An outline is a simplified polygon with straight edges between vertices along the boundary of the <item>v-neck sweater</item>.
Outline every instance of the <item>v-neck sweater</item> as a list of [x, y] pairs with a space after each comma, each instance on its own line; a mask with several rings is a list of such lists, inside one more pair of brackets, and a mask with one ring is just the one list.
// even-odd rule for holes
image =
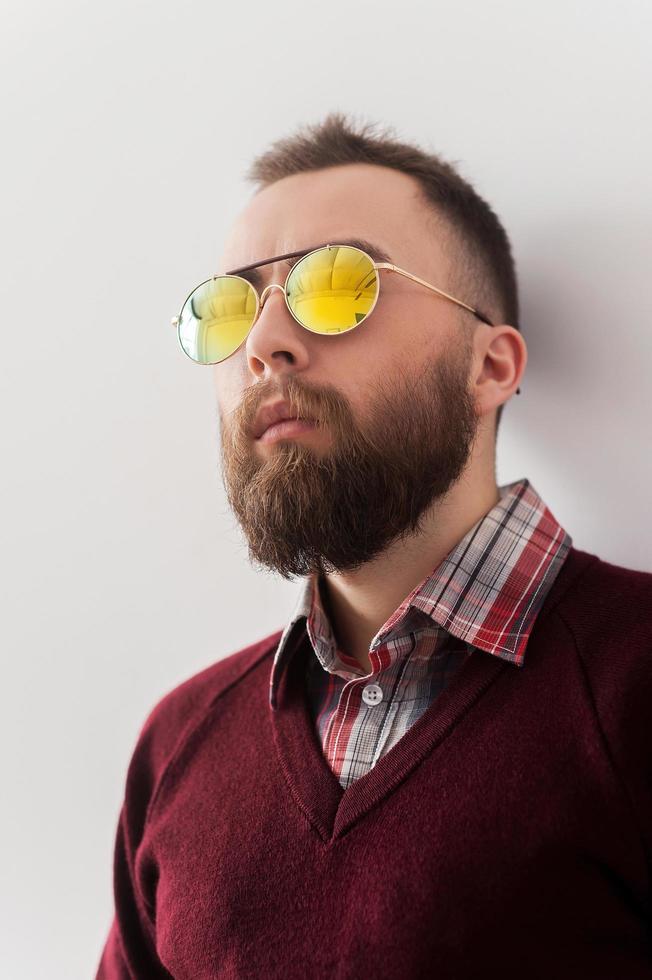
[[333, 978], [470, 980], [495, 970], [502, 978], [610, 980], [652, 978], [650, 859], [652, 851], [652, 574], [617, 566], [572, 547], [539, 613], [522, 668], [475, 650], [439, 696], [374, 768], [344, 790], [326, 762], [309, 716], [304, 689], [306, 648], [297, 651], [279, 684], [277, 711], [269, 709], [269, 675], [280, 631], [217, 662], [176, 687], [157, 703], [144, 723], [131, 758], [116, 837], [114, 867], [115, 913], [95, 980]]

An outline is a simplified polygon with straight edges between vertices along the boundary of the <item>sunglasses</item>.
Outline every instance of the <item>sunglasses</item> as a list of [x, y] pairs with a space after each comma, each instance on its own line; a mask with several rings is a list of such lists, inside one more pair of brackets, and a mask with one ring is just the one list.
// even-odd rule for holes
[[[235, 353], [246, 339], [259, 314], [267, 292], [275, 288], [282, 290], [289, 313], [305, 329], [320, 336], [338, 335], [355, 329], [372, 315], [380, 294], [380, 269], [401, 275], [431, 290], [443, 298], [465, 309], [487, 325], [494, 326], [484, 314], [440, 289], [389, 262], [377, 262], [362, 248], [351, 245], [328, 244], [317, 248], [289, 253], [243, 267], [226, 274], [214, 276], [195, 287], [185, 300], [178, 316], [172, 318], [181, 348], [186, 355], [198, 364], [209, 365], [220, 363]], [[297, 257], [283, 284], [269, 284], [260, 295], [254, 285], [241, 274], [262, 265]]]

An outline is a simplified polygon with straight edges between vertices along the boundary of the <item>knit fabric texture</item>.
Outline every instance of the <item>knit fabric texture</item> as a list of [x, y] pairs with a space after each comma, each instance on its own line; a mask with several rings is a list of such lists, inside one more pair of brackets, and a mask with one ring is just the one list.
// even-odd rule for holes
[[471, 980], [495, 971], [501, 978], [610, 980], [652, 978], [650, 863], [652, 843], [652, 574], [616, 566], [572, 546], [536, 618], [522, 667], [475, 649], [442, 692], [396, 744], [367, 773], [344, 789], [326, 762], [305, 701], [305, 667], [312, 650], [301, 643], [279, 682], [277, 711], [269, 705], [270, 674], [281, 631], [224, 658], [178, 685], [157, 703], [144, 722], [129, 765], [115, 843], [114, 878], [115, 912], [96, 973], [97, 980], [295, 978]]

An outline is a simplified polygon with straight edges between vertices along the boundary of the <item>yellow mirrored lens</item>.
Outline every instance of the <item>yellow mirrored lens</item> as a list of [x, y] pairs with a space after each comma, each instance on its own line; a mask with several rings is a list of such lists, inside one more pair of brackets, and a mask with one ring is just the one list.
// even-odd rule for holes
[[286, 287], [289, 307], [299, 322], [308, 329], [319, 334], [341, 333], [357, 326], [373, 307], [378, 295], [378, 278], [371, 259], [363, 252], [351, 246], [334, 246], [319, 249], [299, 261], [291, 270]]
[[257, 302], [254, 288], [242, 278], [233, 276], [220, 276], [200, 284], [188, 297], [181, 312], [179, 324], [179, 337], [182, 348], [193, 360], [203, 364], [217, 363], [232, 354], [240, 345], [246, 336], [255, 318]]

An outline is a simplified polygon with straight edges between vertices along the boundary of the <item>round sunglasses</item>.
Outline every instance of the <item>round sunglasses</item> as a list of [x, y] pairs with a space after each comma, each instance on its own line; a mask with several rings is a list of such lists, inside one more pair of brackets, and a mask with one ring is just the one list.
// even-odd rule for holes
[[[341, 334], [352, 330], [368, 319], [375, 307], [380, 293], [380, 270], [397, 273], [431, 290], [443, 298], [467, 310], [484, 323], [494, 326], [484, 314], [440, 289], [389, 262], [376, 262], [364, 249], [351, 245], [328, 244], [317, 248], [290, 253], [240, 268], [233, 273], [214, 276], [195, 287], [187, 297], [178, 316], [172, 317], [182, 351], [196, 363], [203, 365], [217, 364], [232, 356], [244, 342], [257, 318], [267, 292], [274, 288], [282, 290], [289, 313], [306, 330], [324, 336]], [[284, 284], [270, 284], [259, 294], [253, 283], [240, 274], [258, 266], [299, 256], [289, 271]]]

